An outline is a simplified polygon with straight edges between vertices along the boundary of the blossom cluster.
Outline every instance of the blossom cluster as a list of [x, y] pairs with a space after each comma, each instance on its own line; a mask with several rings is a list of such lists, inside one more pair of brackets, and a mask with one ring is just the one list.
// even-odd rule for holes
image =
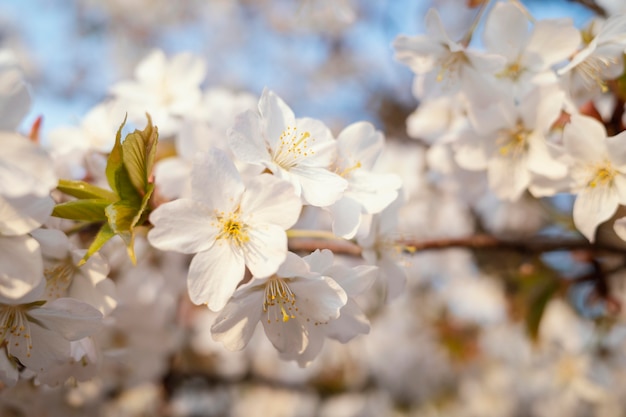
[[[448, 415], [513, 415], [526, 405], [529, 415], [543, 416], [563, 407], [573, 413], [580, 404], [592, 404], [601, 416], [620, 408], [619, 374], [596, 351], [608, 352], [616, 363], [626, 345], [623, 317], [623, 259], [605, 259], [592, 251], [599, 246], [619, 252], [626, 241], [626, 138], [625, 83], [626, 14], [615, 14], [579, 29], [568, 19], [534, 19], [519, 1], [485, 1], [463, 38], [455, 41], [435, 8], [425, 14], [426, 35], [399, 35], [393, 43], [396, 59], [415, 72], [413, 92], [420, 104], [407, 120], [408, 141], [389, 139], [372, 123], [360, 120], [335, 131], [318, 119], [298, 116], [278, 94], [267, 87], [259, 95], [203, 86], [208, 65], [189, 51], [168, 56], [157, 48], [139, 62], [132, 77], [110, 86], [108, 97], [90, 110], [77, 125], [56, 128], [43, 137], [37, 121], [26, 135], [19, 130], [32, 100], [15, 55], [0, 50], [0, 346], [0, 408], [11, 404], [10, 392], [25, 394], [33, 387], [63, 387], [78, 404], [105, 402], [110, 393], [159, 380], [187, 350], [216, 359], [211, 368], [220, 376], [243, 378], [250, 373], [290, 378], [339, 369], [346, 380], [365, 386], [369, 378], [393, 391], [395, 398], [425, 398], [453, 386], [457, 400], [448, 405]], [[568, 257], [569, 264], [585, 268], [585, 275], [538, 255], [523, 240], [556, 234], [579, 237], [575, 243], [589, 251]], [[466, 248], [485, 243], [459, 239], [486, 231], [505, 248], [522, 248], [524, 258], [483, 259]], [[332, 354], [353, 349], [366, 359], [359, 377], [348, 377], [350, 362], [337, 364]], [[461, 366], [476, 358], [487, 365], [479, 372]], [[564, 196], [569, 204], [564, 215], [557, 205]], [[583, 314], [607, 323], [595, 327]], [[558, 224], [571, 211], [572, 225]], [[516, 264], [512, 273], [498, 262]], [[252, 352], [272, 351], [257, 360]], [[517, 382], [519, 373], [533, 384]], [[14, 406], [29, 414], [28, 404]], [[125, 131], [147, 123], [145, 130]], [[446, 356], [435, 347], [446, 345]]]

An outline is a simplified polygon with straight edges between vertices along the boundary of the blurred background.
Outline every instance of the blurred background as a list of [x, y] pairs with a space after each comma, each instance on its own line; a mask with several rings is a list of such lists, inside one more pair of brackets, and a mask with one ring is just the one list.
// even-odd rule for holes
[[[423, 18], [429, 7], [436, 6], [453, 34], [462, 35], [472, 20], [475, 10], [467, 9], [465, 0], [71, 0], [2, 0], [0, 4], [0, 47], [12, 49], [17, 54], [31, 84], [34, 101], [27, 125], [38, 115], [44, 115], [43, 131], [62, 125], [75, 125], [89, 109], [104, 99], [110, 87], [117, 81], [132, 78], [134, 66], [154, 48], [161, 48], [169, 57], [181, 51], [191, 51], [205, 59], [208, 66], [205, 88], [220, 86], [259, 94], [265, 86], [272, 89], [294, 108], [295, 114], [318, 118], [335, 128], [360, 120], [369, 120], [389, 133], [402, 134], [405, 116], [416, 106], [411, 94], [411, 71], [394, 61], [391, 43], [398, 34], [414, 35], [423, 32]], [[536, 18], [570, 16], [580, 26], [593, 14], [580, 5], [564, 0], [523, 1]]]
[[[255, 337], [246, 351], [231, 354], [210, 339], [209, 328], [214, 315], [205, 309], [189, 312], [190, 306], [172, 299], [167, 313], [186, 323], [187, 327], [148, 329], [138, 345], [147, 351], [176, 337], [176, 348], [164, 348], [157, 367], [149, 354], [139, 350], [129, 366], [139, 377], [121, 382], [118, 389], [105, 392], [112, 401], [97, 415], [246, 416], [424, 416], [502, 417], [507, 416], [623, 416], [624, 377], [612, 371], [626, 365], [626, 355], [605, 355], [609, 350], [626, 351], [626, 329], [620, 328], [592, 352], [580, 347], [592, 330], [561, 298], [547, 307], [541, 332], [560, 347], [546, 346], [538, 355], [521, 318], [530, 313], [522, 310], [535, 298], [555, 295], [553, 273], [542, 262], [513, 253], [494, 260], [493, 255], [454, 249], [411, 257], [407, 294], [384, 309], [370, 300], [363, 303], [372, 320], [372, 334], [343, 346], [329, 341], [319, 360], [306, 370], [279, 360], [273, 348], [263, 337]], [[110, 87], [119, 81], [131, 79], [136, 65], [154, 49], [161, 49], [169, 56], [190, 50], [208, 63], [204, 89], [220, 87], [259, 95], [265, 87], [272, 89], [293, 108], [297, 116], [320, 118], [336, 133], [351, 122], [369, 120], [390, 138], [407, 139], [405, 121], [418, 105], [412, 94], [412, 72], [394, 60], [391, 44], [398, 34], [423, 34], [423, 19], [429, 7], [437, 7], [453, 37], [460, 38], [471, 24], [478, 9], [468, 8], [465, 0], [0, 0], [0, 46], [15, 53], [30, 85], [33, 103], [21, 129], [27, 131], [39, 115], [43, 116], [42, 137], [59, 126], [78, 125], [88, 111], [108, 96]], [[419, 205], [410, 206], [409, 223], [427, 234], [434, 229], [473, 232], [470, 214], [444, 194], [425, 187]], [[567, 0], [521, 1], [536, 18], [569, 17], [581, 28], [594, 14], [587, 8]], [[386, 166], [406, 170], [408, 179], [423, 174], [424, 149], [397, 148], [387, 155]], [[84, 407], [74, 409], [75, 415], [89, 415], [90, 389], [101, 393], [102, 387], [84, 384], [65, 399]], [[571, 255], [556, 254], [552, 265], [571, 266]], [[166, 273], [137, 269], [133, 274], [168, 279]], [[144, 311], [131, 312], [136, 316], [164, 308], [155, 302]], [[176, 272], [184, 283], [184, 267]], [[159, 266], [170, 265], [167, 260], [157, 260]]]

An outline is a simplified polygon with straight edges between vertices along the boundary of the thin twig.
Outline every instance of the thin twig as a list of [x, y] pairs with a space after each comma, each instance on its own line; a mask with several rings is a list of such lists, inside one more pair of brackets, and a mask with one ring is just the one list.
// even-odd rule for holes
[[597, 4], [595, 0], [568, 0], [571, 2], [580, 4], [587, 8], [591, 10], [599, 16], [604, 17], [608, 17], [608, 14], [606, 10], [602, 7]]
[[[626, 249], [601, 243], [591, 243], [586, 240], [577, 238], [549, 237], [537, 237], [524, 240], [504, 240], [484, 233], [470, 236], [457, 238], [443, 238], [423, 241], [415, 240], [399, 240], [395, 243], [407, 253], [412, 253], [430, 250], [440, 250], [454, 248], [489, 250], [511, 250], [524, 253], [542, 253], [560, 251], [586, 250], [596, 252], [622, 253], [626, 255]], [[289, 240], [289, 250], [310, 252], [319, 249], [329, 249], [335, 253], [356, 256], [361, 256], [362, 249], [357, 245], [348, 241], [340, 241], [332, 240], [295, 238]]]

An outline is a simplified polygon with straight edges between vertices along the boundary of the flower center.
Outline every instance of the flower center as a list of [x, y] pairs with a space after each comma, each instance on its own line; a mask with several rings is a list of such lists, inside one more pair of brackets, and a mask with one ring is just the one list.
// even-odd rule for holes
[[617, 174], [617, 171], [612, 168], [611, 164], [607, 161], [605, 164], [600, 166], [596, 168], [591, 180], [587, 184], [588, 187], [593, 188], [597, 187], [598, 185], [605, 186], [611, 183], [614, 178]]
[[440, 63], [440, 68], [437, 74], [436, 82], [440, 82], [444, 80], [444, 78], [453, 78], [457, 76], [463, 63], [467, 62], [467, 59], [463, 51], [456, 52], [451, 52], [442, 59]]
[[297, 127], [288, 126], [282, 133], [279, 139], [279, 145], [273, 155], [273, 161], [286, 170], [288, 170], [297, 165], [300, 160], [314, 154], [315, 153], [310, 147], [309, 141], [314, 142], [316, 138], [312, 138], [310, 132], [298, 132]]
[[603, 93], [608, 91], [608, 87], [605, 80], [603, 79], [602, 74], [604, 70], [613, 64], [617, 63], [616, 59], [612, 57], [603, 57], [590, 55], [576, 67], [586, 87], [591, 88], [594, 84], [598, 85]]
[[507, 66], [507, 67], [495, 76], [502, 78], [508, 78], [514, 81], [517, 81], [521, 75], [525, 70], [517, 60]]
[[46, 290], [47, 298], [54, 299], [65, 296], [67, 290], [71, 284], [74, 273], [76, 271], [76, 267], [72, 263], [70, 257], [61, 263], [55, 266], [44, 269], [44, 275], [46, 279]]
[[290, 319], [295, 319], [295, 314], [298, 310], [295, 304], [296, 302], [296, 297], [287, 284], [281, 277], [273, 276], [268, 281], [265, 287], [265, 299], [263, 303], [263, 311], [267, 313], [267, 320], [269, 324], [273, 321], [278, 322], [280, 317], [282, 317], [282, 322], [286, 322]]
[[17, 347], [22, 343], [25, 343], [27, 347], [27, 356], [31, 357], [32, 343], [30, 332], [30, 326], [28, 322], [27, 312], [29, 305], [0, 305], [0, 344], [6, 340], [9, 343]]
[[527, 146], [527, 139], [529, 134], [520, 123], [517, 128], [511, 131], [504, 131], [502, 136], [498, 137], [497, 143], [499, 146], [499, 153], [503, 156], [511, 156], [516, 157], [526, 152]]
[[246, 224], [240, 220], [238, 211], [237, 211], [226, 216], [218, 216], [219, 227], [220, 231], [216, 239], [227, 239], [239, 246], [242, 245], [250, 240], [247, 230], [248, 228]]
[[336, 167], [334, 171], [340, 176], [344, 178], [347, 178], [351, 176], [353, 172], [357, 170], [362, 167], [362, 165], [360, 161], [356, 161], [353, 165], [342, 168], [339, 166]]

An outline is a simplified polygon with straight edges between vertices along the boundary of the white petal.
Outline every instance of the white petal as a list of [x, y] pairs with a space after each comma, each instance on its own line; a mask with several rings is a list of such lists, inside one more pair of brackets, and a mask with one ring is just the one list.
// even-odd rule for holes
[[155, 183], [160, 194], [164, 197], [171, 200], [183, 196], [190, 197], [184, 194], [185, 191], [190, 192], [185, 188], [189, 188], [189, 180], [191, 172], [191, 164], [178, 157], [171, 157], [157, 162], [154, 168]]
[[220, 211], [231, 212], [238, 204], [244, 189], [244, 185], [237, 169], [234, 164], [225, 152], [216, 148], [212, 148], [208, 152], [197, 154], [194, 159], [192, 171], [192, 197], [195, 199], [204, 203], [209, 207]]
[[307, 346], [309, 342], [308, 336], [304, 331], [300, 322], [295, 319], [291, 319], [286, 322], [261, 319], [267, 337], [278, 351], [293, 355], [301, 353]]
[[339, 315], [339, 311], [347, 302], [347, 295], [341, 286], [329, 277], [323, 276], [316, 278], [295, 278], [289, 281], [289, 285], [296, 297], [296, 304], [299, 310], [298, 311], [302, 316], [318, 322], [325, 322], [331, 319], [336, 319]]
[[352, 161], [356, 161], [360, 162], [361, 166], [366, 169], [371, 169], [382, 151], [384, 142], [384, 137], [382, 133], [376, 130], [372, 124], [367, 122], [358, 122], [350, 125], [343, 129], [337, 138], [337, 146], [339, 149], [339, 163], [342, 168], [347, 168], [346, 161], [348, 166], [352, 165]]
[[48, 196], [42, 197], [31, 195], [12, 198], [3, 198], [0, 195], [0, 235], [10, 236], [21, 235], [28, 233], [42, 224], [48, 219], [55, 205], [54, 200]]
[[237, 286], [244, 276], [245, 265], [243, 256], [231, 247], [230, 243], [224, 239], [220, 239], [210, 250], [196, 254], [190, 263], [187, 282], [189, 294], [192, 302], [199, 304], [206, 303], [212, 311], [219, 311], [224, 307], [234, 292]]
[[593, 188], [589, 187], [585, 188], [577, 197], [574, 203], [573, 212], [573, 217], [574, 223], [579, 231], [592, 243], [595, 238], [595, 232], [598, 225], [607, 220], [615, 213], [618, 205], [618, 197], [615, 191], [611, 187], [599, 185]]
[[43, 307], [30, 310], [29, 315], [42, 323], [48, 329], [60, 334], [69, 341], [78, 340], [96, 333], [100, 329], [102, 322], [102, 314], [97, 309], [90, 305], [81, 301], [70, 298], [59, 298], [59, 299], [46, 303]]
[[257, 224], [254, 229], [248, 230], [249, 241], [244, 244], [243, 252], [246, 265], [254, 277], [268, 277], [276, 272], [287, 256], [287, 237], [283, 228], [272, 224]]
[[489, 166], [488, 177], [490, 186], [498, 197], [514, 201], [518, 199], [526, 189], [530, 182], [530, 174], [527, 168], [527, 155], [523, 154], [518, 156], [508, 157], [502, 157], [498, 156], [491, 159]]
[[40, 372], [44, 371], [50, 367], [64, 363], [70, 356], [70, 342], [59, 334], [53, 331], [45, 329], [35, 324], [30, 323], [30, 337], [28, 341], [22, 338], [12, 338], [8, 342], [7, 351], [13, 356], [17, 357], [23, 365], [35, 372]]
[[606, 137], [606, 131], [603, 125], [593, 118], [585, 116], [576, 115], [572, 115], [570, 124], [565, 125], [563, 139], [565, 147], [570, 155], [575, 158], [582, 161], [597, 162], [604, 160], [607, 155], [607, 151], [605, 139]]
[[66, 234], [60, 230], [54, 229], [44, 229], [40, 228], [35, 230], [30, 233], [39, 243], [41, 247], [41, 251], [44, 257], [51, 258], [59, 260], [67, 258], [70, 248], [70, 242]]
[[378, 267], [371, 265], [360, 265], [353, 268], [349, 268], [343, 265], [334, 265], [325, 271], [324, 275], [332, 277], [346, 292], [351, 297], [355, 296], [364, 292], [372, 286], [378, 275]]
[[522, 50], [529, 34], [529, 23], [528, 19], [522, 11], [513, 3], [498, 2], [492, 9], [486, 21], [483, 36], [483, 40], [488, 51], [505, 56], [510, 60], [516, 59]]
[[204, 204], [191, 199], [181, 199], [163, 204], [153, 211], [150, 216], [150, 221], [154, 226], [148, 234], [148, 240], [154, 246], [162, 250], [171, 250], [183, 253], [195, 253], [209, 249], [214, 243], [219, 231], [214, 213]]
[[[258, 323], [262, 318], [262, 309], [264, 292], [260, 290], [255, 290], [248, 286], [240, 289], [226, 305], [215, 321], [211, 328], [211, 331], [213, 339], [222, 343], [228, 349], [232, 351], [241, 350], [247, 345], [251, 338]], [[255, 279], [249, 283], [256, 286]]]
[[323, 207], [331, 205], [341, 197], [341, 195], [348, 185], [347, 181], [338, 175], [323, 168], [306, 167], [306, 168], [295, 167], [290, 170], [291, 174], [296, 177], [302, 187], [302, 196], [307, 203], [314, 206]]
[[251, 224], [256, 223], [271, 223], [280, 226], [284, 229], [291, 227], [296, 222], [299, 217], [302, 206], [301, 199], [295, 193], [293, 186], [288, 182], [271, 175], [265, 174], [253, 177], [245, 182], [246, 190], [243, 195], [241, 201], [241, 210], [244, 215], [244, 221]]
[[347, 303], [341, 310], [340, 316], [335, 320], [330, 321], [327, 326], [327, 331], [326, 335], [331, 338], [337, 340], [342, 343], [346, 343], [359, 334], [368, 334], [370, 329], [369, 321], [365, 315], [354, 301], [350, 299]]
[[251, 110], [249, 110], [236, 117], [233, 128], [228, 131], [228, 143], [234, 155], [242, 161], [250, 163], [259, 164], [270, 160], [270, 156], [268, 152], [266, 144], [261, 131], [261, 120], [259, 114]]
[[81, 301], [70, 298], [59, 298], [45, 304], [43, 307], [30, 310], [29, 315], [43, 324], [47, 329], [59, 334], [68, 340], [78, 340], [96, 333], [102, 325], [102, 314], [92, 306]]
[[294, 113], [285, 103], [282, 99], [277, 96], [274, 92], [265, 88], [259, 101], [259, 110], [262, 117], [265, 122], [266, 134], [266, 139], [271, 149], [276, 149], [281, 135], [285, 131], [288, 126], [296, 127], [296, 122]]
[[355, 236], [361, 221], [361, 216], [362, 206], [358, 202], [351, 198], [345, 196], [329, 207], [333, 217], [332, 226], [333, 233], [346, 239], [350, 239]]
[[55, 175], [51, 159], [40, 149], [26, 138], [14, 133], [0, 132], [0, 145], [2, 149], [0, 156], [0, 195], [11, 197], [17, 197], [29, 194], [34, 194], [41, 197], [46, 196], [57, 184], [57, 179]]
[[[301, 259], [309, 264], [311, 272], [315, 272], [319, 274], [323, 274], [327, 270], [332, 267], [334, 257], [333, 252], [327, 249], [319, 250], [319, 249]], [[334, 275], [331, 272], [330, 274], [325, 274], [332, 276], [334, 279]]]
[[610, 159], [614, 168], [626, 173], [626, 131], [624, 131], [619, 134], [612, 137], [607, 137], [606, 142], [607, 148]]
[[4, 237], [0, 236], [0, 296], [12, 299], [19, 299], [34, 289], [38, 285], [43, 282], [43, 264], [40, 250], [40, 246], [36, 240], [28, 236]]
[[541, 69], [546, 69], [570, 56], [575, 52], [581, 40], [580, 32], [573, 25], [572, 19], [557, 19], [547, 20], [538, 20], [535, 24], [533, 32], [525, 50], [524, 58], [524, 63], [537, 71]]
[[614, 223], [613, 228], [618, 237], [623, 240], [626, 241], [626, 217], [624, 217], [617, 219]]

